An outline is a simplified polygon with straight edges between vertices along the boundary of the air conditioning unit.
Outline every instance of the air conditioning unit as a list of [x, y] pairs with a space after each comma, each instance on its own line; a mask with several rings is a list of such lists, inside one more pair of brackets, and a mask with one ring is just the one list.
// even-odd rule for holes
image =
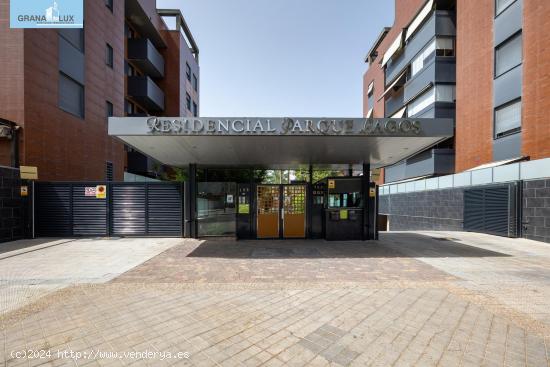
[[2, 125], [0, 125], [0, 138], [6, 138], [11, 139], [12, 137], [12, 128], [8, 126]]

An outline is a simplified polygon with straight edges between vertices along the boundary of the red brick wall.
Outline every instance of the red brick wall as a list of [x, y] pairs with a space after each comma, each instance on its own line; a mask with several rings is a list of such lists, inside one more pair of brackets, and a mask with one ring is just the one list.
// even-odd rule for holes
[[[15, 122], [20, 126], [24, 126], [23, 72], [23, 29], [9, 29], [9, 0], [0, 0], [0, 97], [0, 118]], [[10, 141], [4, 138], [0, 138], [0, 165], [7, 166], [11, 164], [10, 153]]]
[[[124, 103], [124, 2], [114, 1], [115, 8], [113, 15], [103, 2], [87, 0], [85, 4], [85, 120], [81, 119], [63, 111], [58, 108], [58, 34], [56, 30], [25, 30], [25, 54], [25, 113], [24, 146], [20, 164], [38, 166], [39, 178], [43, 180], [104, 180], [106, 161], [113, 161], [115, 180], [123, 180], [124, 158], [123, 144], [107, 136], [106, 99], [114, 104], [114, 116], [122, 116]], [[105, 65], [105, 45], [106, 41], [114, 48], [114, 70]]]
[[494, 1], [483, 1], [457, 0], [456, 80], [456, 120], [455, 147], [456, 153], [455, 170], [459, 172], [492, 161], [493, 121], [493, 62], [494, 52], [493, 35]]
[[165, 94], [165, 108], [164, 115], [172, 117], [173, 116], [181, 116], [185, 115], [185, 101], [181, 102], [182, 98], [185, 100], [185, 93], [181, 91], [184, 90], [180, 82], [185, 71], [186, 70], [181, 70], [179, 49], [180, 45], [180, 33], [166, 30], [160, 32], [167, 45], [167, 48], [160, 50], [165, 60], [165, 78], [159, 81], [158, 85], [162, 88]]
[[536, 0], [523, 0], [524, 13], [523, 26], [523, 45], [524, 59], [523, 63], [522, 118], [522, 154], [537, 159], [550, 157], [550, 66], [550, 1]]

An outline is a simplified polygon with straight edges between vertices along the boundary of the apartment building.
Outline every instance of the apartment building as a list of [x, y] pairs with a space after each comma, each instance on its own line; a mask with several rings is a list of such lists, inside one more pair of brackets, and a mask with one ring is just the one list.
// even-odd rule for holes
[[395, 20], [392, 27], [384, 28], [365, 58], [368, 68], [364, 76], [364, 116], [369, 117], [449, 117], [455, 119], [455, 137], [394, 165], [385, 168], [381, 183], [397, 182], [412, 179], [445, 175], [485, 165], [516, 160], [538, 159], [550, 156], [550, 125], [546, 123], [546, 108], [550, 102], [550, 85], [545, 77], [550, 71], [548, 52], [550, 3], [545, 1], [504, 0], [471, 1], [463, 0], [395, 0]]
[[40, 180], [123, 180], [125, 172], [157, 178], [164, 170], [163, 166], [149, 157], [127, 147], [121, 142], [107, 135], [107, 121], [109, 116], [198, 116], [200, 103], [199, 96], [200, 75], [198, 62], [199, 50], [180, 10], [156, 9], [156, 0], [84, 0], [84, 29], [11, 29], [9, 22], [9, 0], [0, 0], [0, 42], [6, 51], [0, 54], [0, 131], [0, 166], [37, 166]]

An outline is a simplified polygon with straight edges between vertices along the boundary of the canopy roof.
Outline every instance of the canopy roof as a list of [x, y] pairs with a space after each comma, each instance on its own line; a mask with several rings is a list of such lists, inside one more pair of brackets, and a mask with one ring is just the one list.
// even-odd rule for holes
[[347, 167], [351, 164], [370, 163], [372, 167], [381, 167], [393, 164], [453, 136], [453, 119], [405, 119], [325, 118], [242, 118], [128, 117], [122, 118], [110, 117], [109, 122], [109, 135], [114, 136], [136, 149], [167, 165], [182, 167], [191, 164], [210, 166], [251, 166], [271, 168], [296, 168], [309, 165], [332, 167]]

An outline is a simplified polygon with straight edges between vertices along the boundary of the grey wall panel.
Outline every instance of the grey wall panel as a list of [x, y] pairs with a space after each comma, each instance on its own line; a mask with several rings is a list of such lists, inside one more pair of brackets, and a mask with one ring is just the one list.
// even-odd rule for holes
[[436, 104], [433, 104], [422, 110], [418, 113], [414, 115], [414, 117], [419, 118], [434, 118], [436, 113]]
[[433, 60], [427, 65], [410, 80], [407, 83], [404, 88], [405, 89], [404, 96], [404, 101], [409, 101], [416, 96], [423, 90], [431, 83], [434, 83], [435, 79], [435, 59], [431, 59]]
[[456, 171], [454, 169], [455, 161], [455, 153], [454, 149], [433, 149], [434, 159], [434, 171], [439, 175], [452, 174]]
[[497, 46], [508, 38], [522, 29], [522, 0], [517, 0], [505, 10], [497, 16], [494, 22], [494, 45]]
[[437, 17], [435, 27], [436, 34], [440, 36], [456, 36], [456, 22], [455, 13], [453, 12], [438, 10], [437, 13]]
[[507, 159], [516, 158], [521, 156], [521, 152], [522, 134], [520, 133], [507, 136], [497, 139], [493, 140], [493, 161], [497, 161]]
[[400, 163], [390, 166], [386, 167], [384, 172], [385, 176], [385, 182], [392, 182], [399, 181], [405, 179], [406, 175], [405, 170], [406, 170], [406, 166], [405, 161], [401, 161]]
[[439, 56], [436, 57], [435, 74], [435, 82], [442, 83], [456, 83], [456, 57], [445, 57]]
[[[455, 112], [456, 110], [455, 103], [445, 102], [436, 102], [434, 105], [433, 111], [434, 111], [431, 117], [442, 117], [455, 119]], [[422, 117], [424, 116], [420, 116], [418, 117]]]
[[84, 54], [71, 45], [68, 41], [66, 41], [63, 37], [59, 36], [59, 70], [66, 74], [73, 79], [84, 85], [85, 81], [85, 73]]
[[395, 93], [389, 98], [385, 101], [385, 113], [386, 117], [390, 116], [396, 112], [403, 107], [404, 103], [404, 89], [402, 88], [398, 91], [400, 92]]
[[518, 98], [522, 96], [522, 65], [520, 65], [505, 73], [494, 80], [493, 96], [494, 102], [494, 106], [497, 107], [505, 103]]

